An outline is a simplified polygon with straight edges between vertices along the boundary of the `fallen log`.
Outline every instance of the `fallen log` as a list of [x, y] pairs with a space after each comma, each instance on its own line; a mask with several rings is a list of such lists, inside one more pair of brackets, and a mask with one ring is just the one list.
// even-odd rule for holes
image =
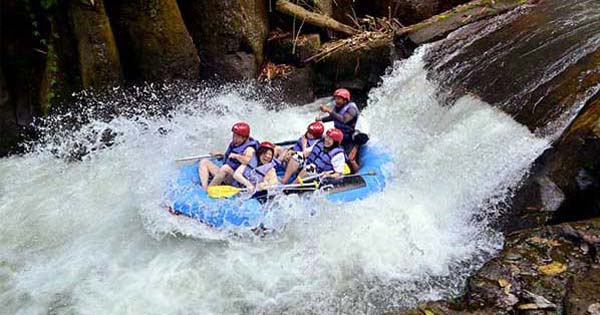
[[334, 19], [327, 16], [309, 11], [286, 0], [278, 0], [276, 3], [276, 10], [282, 13], [296, 17], [303, 20], [307, 23], [316, 26], [336, 31], [348, 35], [353, 35], [358, 33], [359, 31], [345, 24], [339, 22]]
[[[379, 32], [362, 32], [348, 38], [324, 44], [318, 52], [305, 60], [306, 63], [311, 62], [319, 62], [339, 54], [346, 54], [350, 53], [354, 54], [358, 51], [371, 49], [373, 45], [379, 46], [392, 45], [394, 37], [407, 37], [416, 44], [419, 45], [439, 39], [451, 32], [463, 26], [491, 16], [500, 14], [515, 8], [520, 5], [535, 1], [536, 0], [477, 0], [460, 6], [432, 17], [422, 22], [406, 27], [389, 27]], [[375, 43], [367, 45], [370, 40], [375, 40]]]

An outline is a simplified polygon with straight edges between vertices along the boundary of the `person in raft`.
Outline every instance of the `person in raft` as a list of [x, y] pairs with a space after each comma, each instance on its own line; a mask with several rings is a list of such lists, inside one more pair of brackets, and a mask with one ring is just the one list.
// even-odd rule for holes
[[355, 173], [360, 167], [357, 161], [360, 146], [368, 141], [368, 136], [363, 133], [358, 133], [355, 137], [356, 126], [360, 113], [356, 104], [351, 101], [351, 93], [346, 89], [341, 88], [336, 90], [333, 94], [334, 100], [334, 106], [328, 106], [324, 104], [320, 104], [320, 110], [330, 115], [323, 117], [317, 117], [316, 121], [328, 122], [333, 121], [335, 127], [343, 132], [343, 140], [341, 144], [348, 155], [348, 162]]
[[199, 168], [199, 175], [201, 182], [202, 188], [206, 190], [209, 185], [209, 177], [213, 176], [210, 185], [219, 185], [224, 182], [231, 182], [234, 172], [242, 165], [248, 164], [254, 155], [259, 143], [250, 136], [250, 126], [244, 122], [238, 122], [232, 126], [232, 140], [225, 153], [219, 152], [209, 152], [213, 156], [223, 156], [224, 160], [223, 165], [219, 167], [209, 159], [204, 159], [200, 161]]
[[346, 156], [345, 152], [341, 146], [343, 139], [343, 132], [335, 127], [327, 131], [324, 139], [317, 142], [309, 155], [305, 161], [304, 166], [297, 177], [302, 178], [311, 175], [319, 175], [323, 178], [332, 178], [337, 179], [343, 174], [346, 162]]
[[274, 158], [275, 148], [275, 144], [264, 140], [259, 146], [256, 153], [249, 162], [248, 164], [239, 166], [237, 170], [234, 173], [233, 178], [239, 183], [246, 187], [250, 191], [263, 190], [269, 187], [277, 185], [279, 183], [276, 172], [276, 162]]
[[314, 146], [320, 140], [322, 140], [322, 136], [324, 132], [324, 125], [320, 122], [313, 122], [308, 125], [305, 133], [298, 140], [293, 147], [288, 149], [277, 147], [276, 150], [278, 160], [287, 168], [283, 176], [280, 180], [280, 183], [287, 184], [291, 176], [298, 170], [299, 166], [303, 164], [304, 160], [308, 157]]

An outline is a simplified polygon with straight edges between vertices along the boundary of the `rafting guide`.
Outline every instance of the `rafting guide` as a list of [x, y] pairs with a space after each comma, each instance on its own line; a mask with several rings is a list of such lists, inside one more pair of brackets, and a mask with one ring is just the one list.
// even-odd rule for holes
[[330, 115], [323, 117], [317, 117], [316, 121], [328, 122], [333, 121], [335, 127], [343, 132], [343, 139], [341, 145], [348, 155], [348, 162], [355, 173], [360, 167], [358, 161], [358, 155], [360, 147], [368, 141], [368, 136], [356, 130], [356, 126], [360, 113], [359, 109], [355, 103], [351, 101], [351, 93], [346, 89], [341, 88], [336, 90], [333, 94], [334, 100], [332, 106], [328, 106], [324, 104], [320, 104], [320, 110]]

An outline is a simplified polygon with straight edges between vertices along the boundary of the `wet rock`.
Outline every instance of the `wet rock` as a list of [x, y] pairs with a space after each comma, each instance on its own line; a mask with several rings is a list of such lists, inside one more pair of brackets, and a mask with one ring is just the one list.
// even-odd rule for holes
[[115, 41], [108, 17], [106, 14], [103, 0], [97, 0], [93, 2], [72, 1], [69, 8], [71, 15], [74, 33], [78, 46], [79, 64], [83, 86], [85, 88], [100, 88], [119, 84], [122, 80], [122, 70]]
[[284, 102], [284, 103], [296, 105], [301, 105], [309, 103], [315, 100], [315, 94], [313, 84], [314, 71], [310, 68], [297, 68], [289, 66], [285, 74], [283, 75], [275, 76], [267, 80], [264, 80], [267, 85], [271, 87], [269, 94], [272, 101], [276, 103]]
[[50, 30], [47, 39], [48, 44], [45, 62], [45, 66], [40, 88], [39, 102], [41, 109], [42, 115], [48, 115], [54, 106], [69, 100], [73, 92], [80, 91], [83, 87], [81, 79], [81, 75], [78, 63], [78, 53], [77, 44], [69, 18], [69, 11], [66, 3], [59, 3], [48, 12], [51, 16], [50, 23]]
[[[364, 92], [377, 85], [388, 67], [390, 67], [396, 58], [396, 52], [391, 38], [385, 37], [369, 40], [359, 50], [352, 47], [345, 47], [336, 51], [334, 54], [315, 63], [314, 68], [316, 75], [316, 85], [317, 93], [321, 94], [329, 94], [334, 87], [343, 87]], [[324, 45], [322, 50], [327, 50], [328, 45]], [[327, 44], [335, 46], [335, 42]]]
[[16, 145], [18, 132], [15, 118], [13, 105], [10, 100], [7, 88], [5, 83], [1, 65], [0, 66], [0, 158], [10, 152], [8, 151]]
[[217, 75], [227, 80], [239, 80], [256, 78], [258, 67], [263, 61], [263, 49], [268, 32], [267, 10], [265, 1], [252, 0], [248, 1], [236, 0], [179, 0], [185, 21], [200, 54], [203, 65], [202, 71], [205, 76]]
[[268, 41], [266, 48], [267, 55], [272, 62], [280, 64], [290, 64], [299, 67], [304, 66], [304, 61], [315, 54], [321, 46], [321, 42], [319, 34], [314, 34], [300, 35], [295, 39], [289, 34], [286, 36], [278, 36], [275, 34], [274, 39]]
[[600, 153], [600, 94], [589, 102], [553, 147], [537, 160], [530, 176], [516, 193], [513, 199], [513, 211], [503, 224], [506, 231], [510, 231], [555, 222], [561, 222], [588, 218], [600, 215], [600, 161], [598, 157]]
[[152, 81], [175, 80], [175, 79], [194, 80], [198, 79], [200, 64], [199, 57], [191, 37], [186, 28], [175, 0], [127, 1], [108, 0], [106, 4], [113, 27], [126, 78], [131, 80]]
[[[600, 246], [600, 218], [590, 220], [540, 228], [533, 230], [520, 232], [509, 236], [506, 241], [505, 247], [498, 257], [488, 262], [473, 276], [468, 281], [466, 295], [453, 303], [442, 301], [426, 303], [415, 309], [397, 312], [389, 314], [426, 314], [427, 310], [436, 314], [583, 314], [597, 303], [600, 296], [600, 268], [598, 253]], [[586, 244], [590, 250], [584, 250], [581, 244]]]
[[569, 292], [566, 303], [566, 314], [584, 314], [587, 312], [590, 314], [600, 314], [600, 271], [597, 267], [587, 272], [579, 275], [575, 275], [570, 285]]
[[[596, 35], [598, 17], [590, 12], [596, 12], [599, 7], [597, 2], [589, 2], [590, 5], [564, 7], [559, 0], [548, 0], [524, 7], [499, 19], [501, 27], [489, 29], [490, 23], [484, 23], [479, 27], [459, 32], [429, 52], [431, 63], [435, 69], [428, 74], [456, 94], [472, 93], [505, 112], [539, 136], [554, 137], [564, 126], [597, 91], [600, 80], [600, 45], [587, 46]], [[505, 0], [483, 1], [507, 6], [524, 1]], [[549, 16], [566, 23], [548, 24]], [[547, 60], [553, 60], [553, 64], [561, 64], [559, 68], [549, 66]], [[571, 50], [578, 57], [573, 59], [571, 54], [563, 54]], [[509, 50], [502, 43], [511, 43]], [[582, 17], [574, 20], [573, 16]]]

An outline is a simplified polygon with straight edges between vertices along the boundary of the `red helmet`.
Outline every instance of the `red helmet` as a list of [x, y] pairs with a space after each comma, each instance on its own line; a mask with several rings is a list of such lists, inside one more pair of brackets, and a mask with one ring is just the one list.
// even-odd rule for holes
[[271, 150], [275, 150], [275, 145], [272, 143], [268, 141], [264, 141], [260, 143], [259, 148], [266, 148]]
[[343, 98], [347, 101], [349, 101], [351, 97], [351, 95], [349, 91], [347, 89], [341, 88], [342, 89], [337, 89], [333, 94], [334, 98], [335, 96]]
[[243, 122], [239, 122], [234, 124], [231, 130], [234, 134], [245, 137], [249, 137], [250, 133], [250, 127], [247, 123]]
[[315, 121], [317, 122], [312, 122], [307, 128], [307, 132], [316, 138], [321, 138], [324, 131], [324, 125], [319, 121]]
[[335, 141], [339, 143], [341, 143], [344, 137], [343, 132], [340, 130], [336, 128], [332, 128], [327, 131], [326, 135], [331, 138]]

